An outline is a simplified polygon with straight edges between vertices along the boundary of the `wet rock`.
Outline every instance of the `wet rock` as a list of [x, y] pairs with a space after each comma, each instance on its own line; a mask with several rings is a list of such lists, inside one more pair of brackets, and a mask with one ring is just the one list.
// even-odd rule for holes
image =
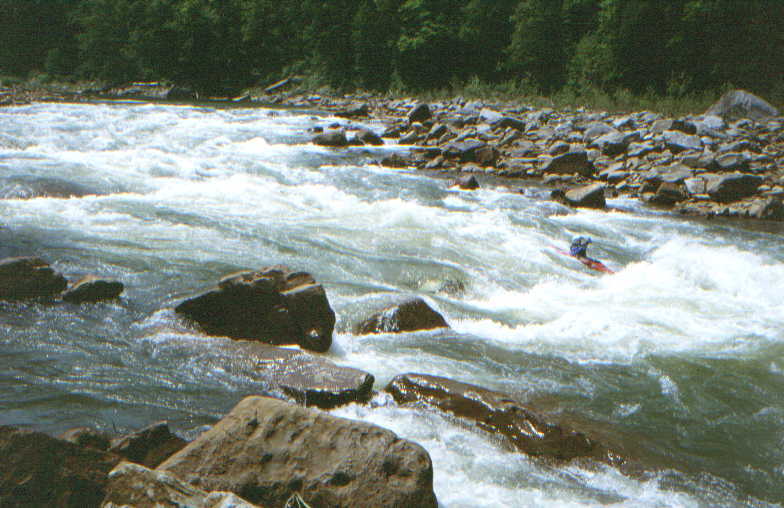
[[453, 186], [456, 186], [464, 190], [474, 190], [479, 188], [480, 186], [475, 176], [473, 175], [462, 175], [454, 182]]
[[244, 272], [228, 276], [221, 280], [216, 288], [202, 295], [186, 300], [176, 306], [175, 310], [199, 324], [208, 334], [256, 340], [277, 345], [286, 344], [297, 344], [306, 349], [323, 352], [330, 348], [336, 315], [330, 306], [323, 288], [310, 274], [303, 272], [294, 272], [290, 268], [278, 265], [253, 272]]
[[142, 508], [175, 507], [202, 508], [259, 508], [248, 502], [229, 492], [214, 492], [210, 493], [186, 483], [172, 475], [146, 468], [138, 464], [123, 462], [109, 472], [105, 497], [100, 508], [123, 508], [127, 507]]
[[398, 154], [393, 154], [388, 156], [381, 159], [380, 165], [391, 168], [400, 169], [409, 167], [412, 163], [404, 158]]
[[541, 417], [508, 395], [473, 385], [437, 376], [418, 374], [404, 374], [394, 378], [386, 388], [399, 404], [423, 404], [472, 422], [484, 430], [503, 437], [517, 449], [529, 455], [550, 457], [565, 460], [580, 457], [599, 457], [603, 452], [602, 448], [584, 435], [544, 421]]
[[64, 276], [54, 271], [49, 264], [39, 258], [33, 257], [19, 257], [0, 260], [0, 300], [26, 300], [40, 298], [51, 298], [60, 294], [67, 287], [67, 282]]
[[105, 451], [109, 449], [111, 442], [109, 435], [92, 428], [86, 427], [78, 427], [67, 430], [60, 435], [59, 439], [63, 440], [81, 447], [87, 447], [102, 451]]
[[0, 434], [0, 507], [28, 507], [32, 506], [80, 508], [98, 506], [104, 498], [107, 474], [121, 460], [117, 456], [92, 448], [80, 446], [37, 432], [1, 426]]
[[298, 350], [271, 346], [256, 342], [235, 341], [226, 345], [227, 357], [216, 360], [215, 366], [233, 374], [260, 381], [263, 386], [261, 393], [283, 399], [303, 405], [329, 409], [355, 402], [364, 403], [371, 398], [374, 381], [374, 377], [369, 373], [350, 367], [339, 366], [325, 358]]
[[418, 122], [422, 123], [432, 118], [432, 113], [429, 106], [424, 103], [420, 103], [412, 108], [408, 115], [408, 119], [409, 123], [413, 123]]
[[543, 167], [543, 173], [570, 174], [576, 173], [583, 176], [591, 176], [595, 170], [593, 163], [589, 161], [587, 152], [584, 150], [577, 150], [555, 157]]
[[715, 175], [706, 179], [706, 192], [713, 200], [722, 203], [727, 203], [741, 200], [742, 199], [754, 195], [758, 188], [765, 179], [757, 175], [738, 173], [733, 174]]
[[357, 139], [361, 140], [365, 144], [376, 146], [384, 145], [384, 141], [381, 137], [372, 131], [368, 129], [361, 129], [357, 134]]
[[565, 192], [563, 197], [567, 205], [574, 207], [596, 208], [601, 209], [606, 207], [605, 193], [605, 185], [601, 183], [596, 183], [579, 187]]
[[54, 177], [43, 177], [28, 175], [14, 175], [3, 178], [0, 182], [0, 199], [30, 199], [38, 197], [50, 197], [61, 198], [80, 197], [96, 193], [97, 192], [83, 185]]
[[422, 298], [413, 298], [397, 305], [387, 308], [364, 321], [355, 327], [354, 333], [359, 335], [373, 333], [393, 333], [422, 330], [426, 330], [444, 327], [448, 327], [447, 321], [440, 314], [428, 306]]
[[86, 276], [65, 291], [62, 296], [62, 300], [72, 303], [89, 303], [118, 298], [124, 290], [124, 286], [121, 282], [101, 279], [94, 276]]
[[138, 431], [122, 437], [112, 440], [109, 451], [118, 455], [132, 462], [152, 468], [156, 467], [166, 459], [184, 447], [187, 441], [171, 433], [166, 422], [158, 422]]
[[349, 146], [349, 141], [344, 130], [342, 129], [330, 129], [312, 137], [311, 141], [312, 143], [320, 146], [335, 147], [345, 147]]
[[779, 111], [774, 107], [763, 99], [751, 93], [741, 90], [734, 90], [726, 93], [714, 104], [705, 112], [705, 115], [712, 115], [720, 117], [726, 120], [731, 119], [746, 118], [758, 121], [765, 120], [772, 117], [776, 117], [780, 115]]
[[157, 470], [172, 474], [202, 489], [234, 492], [251, 502], [267, 506], [282, 506], [293, 493], [301, 493], [304, 501], [314, 506], [403, 506], [415, 508], [435, 508], [437, 503], [432, 484], [433, 476], [432, 463], [426, 451], [417, 444], [400, 438], [388, 430], [363, 422], [334, 417], [325, 413], [265, 397], [246, 397], [228, 414], [210, 429], [160, 466]]

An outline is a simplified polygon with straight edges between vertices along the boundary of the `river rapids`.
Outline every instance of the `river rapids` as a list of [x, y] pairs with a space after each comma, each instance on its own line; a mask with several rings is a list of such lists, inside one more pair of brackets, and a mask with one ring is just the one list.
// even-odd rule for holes
[[[230, 272], [279, 264], [310, 272], [324, 287], [338, 318], [329, 360], [373, 373], [379, 390], [396, 374], [414, 372], [441, 375], [513, 395], [553, 421], [563, 421], [631, 454], [642, 466], [635, 474], [605, 465], [545, 462], [514, 452], [495, 439], [436, 412], [399, 408], [383, 393], [367, 405], [348, 405], [331, 414], [375, 423], [422, 445], [433, 458], [435, 492], [442, 507], [554, 506], [777, 506], [784, 498], [784, 229], [774, 224], [682, 219], [623, 198], [610, 199], [608, 211], [572, 210], [547, 199], [549, 190], [526, 181], [480, 179], [482, 189], [470, 192], [453, 189], [445, 176], [382, 167], [375, 161], [404, 147], [393, 144], [335, 150], [310, 145], [308, 128], [342, 121], [319, 111], [132, 103], [38, 104], [0, 108], [0, 257], [37, 255], [72, 280], [90, 273], [122, 281], [127, 288], [120, 301], [80, 306], [0, 303], [0, 423], [53, 433], [84, 424], [111, 432], [132, 431], [165, 418], [179, 434], [192, 439], [244, 397], [260, 391], [252, 373], [232, 371], [220, 338], [203, 336], [178, 318], [172, 308], [181, 298], [199, 293]], [[419, 295], [446, 317], [451, 329], [403, 334], [352, 335], [351, 326], [384, 303], [402, 295]], [[617, 272], [602, 275], [559, 253], [576, 234], [593, 238], [590, 253]], [[371, 121], [365, 126], [380, 133], [384, 127]]]

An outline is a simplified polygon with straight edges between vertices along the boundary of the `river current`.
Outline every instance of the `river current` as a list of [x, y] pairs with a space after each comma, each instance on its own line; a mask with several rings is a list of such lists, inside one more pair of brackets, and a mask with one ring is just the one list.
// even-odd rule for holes
[[[783, 229], [775, 224], [685, 220], [622, 198], [609, 200], [609, 211], [571, 210], [547, 199], [548, 191], [525, 181], [481, 179], [482, 189], [470, 192], [450, 188], [450, 179], [414, 171], [383, 168], [376, 161], [388, 152], [405, 150], [388, 140], [384, 147], [332, 150], [309, 144], [308, 127], [343, 121], [314, 111], [133, 103], [45, 104], [0, 108], [0, 257], [38, 255], [72, 280], [89, 273], [122, 281], [127, 288], [120, 301], [80, 306], [0, 303], [0, 423], [55, 433], [86, 424], [111, 432], [132, 431], [165, 418], [179, 434], [192, 439], [247, 395], [260, 392], [253, 373], [236, 367], [225, 339], [205, 337], [178, 319], [172, 309], [179, 299], [201, 292], [226, 273], [278, 264], [310, 272], [324, 286], [338, 319], [329, 359], [373, 373], [379, 391], [394, 375], [411, 372], [440, 375], [510, 393], [554, 421], [565, 421], [634, 457], [643, 467], [631, 474], [605, 465], [548, 463], [514, 452], [492, 438], [435, 412], [400, 408], [381, 393], [368, 406], [350, 405], [330, 413], [376, 423], [422, 445], [433, 457], [435, 494], [444, 507], [554, 506], [769, 506], [784, 502], [784, 276]], [[450, 330], [358, 336], [351, 334], [352, 324], [400, 295], [421, 295], [449, 321]], [[593, 237], [590, 253], [618, 272], [601, 275], [558, 253], [575, 234]]]

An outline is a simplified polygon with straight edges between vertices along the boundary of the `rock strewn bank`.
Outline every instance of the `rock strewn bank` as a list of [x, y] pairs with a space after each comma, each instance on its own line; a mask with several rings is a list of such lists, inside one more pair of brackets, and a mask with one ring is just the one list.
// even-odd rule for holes
[[[628, 195], [681, 214], [784, 220], [784, 119], [773, 106], [745, 91], [730, 92], [703, 114], [674, 119], [650, 112], [619, 114], [584, 111], [557, 111], [550, 108], [538, 109], [510, 103], [493, 104], [457, 99], [447, 102], [424, 104], [411, 99], [382, 99], [369, 96], [347, 96], [338, 98], [315, 95], [265, 96], [257, 100], [291, 106], [321, 108], [347, 118], [371, 118], [381, 120], [388, 126], [382, 136], [411, 147], [408, 155], [390, 157], [379, 162], [386, 166], [494, 174], [503, 177], [538, 179], [555, 188], [553, 198], [571, 206], [605, 207], [605, 200], [595, 192], [599, 189], [607, 196]], [[340, 136], [345, 146], [362, 143], [360, 136]], [[313, 142], [320, 142], [323, 132]]]

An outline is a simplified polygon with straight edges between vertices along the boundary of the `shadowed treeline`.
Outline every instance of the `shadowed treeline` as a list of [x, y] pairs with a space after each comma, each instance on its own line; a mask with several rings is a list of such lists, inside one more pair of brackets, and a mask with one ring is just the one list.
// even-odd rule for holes
[[682, 95], [734, 85], [780, 101], [784, 93], [784, 2], [773, 0], [463, 0], [0, 0], [0, 75], [29, 76], [36, 73], [65, 79], [100, 79], [111, 83], [132, 80], [170, 80], [211, 94], [234, 91], [295, 73], [311, 77], [314, 83], [347, 88], [427, 90], [441, 88], [474, 79], [490, 84], [511, 84], [544, 93], [589, 87], [609, 92], [621, 90], [636, 94]]

